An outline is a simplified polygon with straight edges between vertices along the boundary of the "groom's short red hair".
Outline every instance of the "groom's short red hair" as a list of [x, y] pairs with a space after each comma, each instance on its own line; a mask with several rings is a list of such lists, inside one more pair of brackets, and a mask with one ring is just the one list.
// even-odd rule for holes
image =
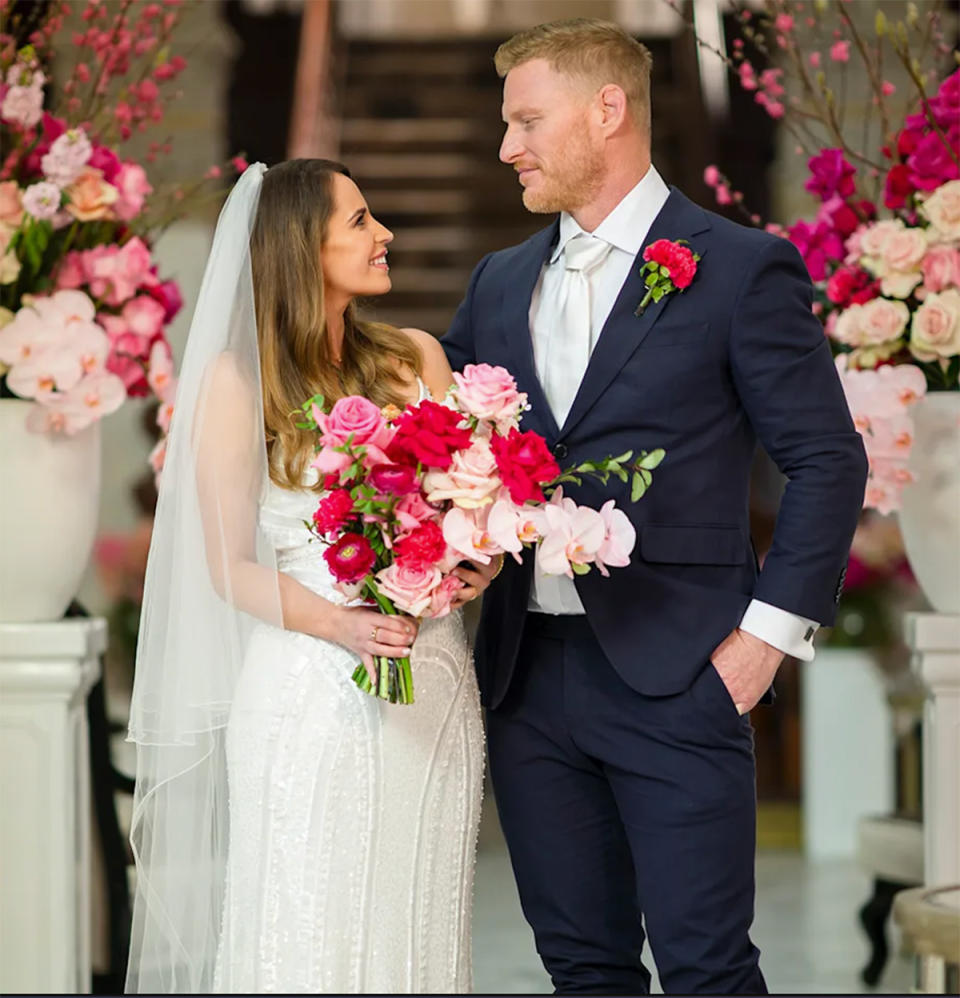
[[558, 72], [583, 79], [599, 87], [613, 83], [623, 89], [635, 122], [650, 136], [650, 83], [652, 56], [646, 47], [612, 22], [591, 18], [576, 18], [549, 22], [517, 33], [497, 48], [494, 59], [497, 73], [503, 79], [513, 68], [535, 59], [544, 59]]

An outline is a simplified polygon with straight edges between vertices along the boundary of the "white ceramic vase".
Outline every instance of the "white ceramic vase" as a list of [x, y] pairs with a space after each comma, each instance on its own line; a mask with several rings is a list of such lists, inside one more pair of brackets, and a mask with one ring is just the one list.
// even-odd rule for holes
[[960, 614], [960, 392], [931, 392], [918, 401], [910, 410], [916, 427], [909, 467], [917, 480], [903, 489], [900, 524], [908, 559], [921, 588], [935, 610], [942, 613]]
[[101, 437], [99, 421], [73, 436], [30, 432], [26, 427], [26, 416], [33, 403], [17, 399], [0, 399], [0, 460], [4, 481], [0, 489], [0, 622], [34, 622], [59, 620], [79, 588], [92, 551], [98, 520], [101, 472]]

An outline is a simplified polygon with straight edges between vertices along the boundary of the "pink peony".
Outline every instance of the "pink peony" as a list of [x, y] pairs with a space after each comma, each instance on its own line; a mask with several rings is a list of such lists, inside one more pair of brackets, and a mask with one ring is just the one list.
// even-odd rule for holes
[[416, 617], [422, 616], [431, 604], [433, 592], [442, 580], [441, 572], [434, 567], [402, 565], [396, 562], [377, 573], [376, 580], [380, 594], [391, 600], [396, 608]]
[[377, 464], [371, 468], [368, 480], [371, 486], [379, 492], [397, 496], [404, 496], [414, 493], [418, 493], [420, 488], [415, 469], [409, 465]]
[[146, 174], [142, 167], [135, 163], [124, 163], [120, 168], [118, 174], [113, 182], [119, 193], [119, 197], [114, 207], [116, 217], [127, 222], [136, 217], [142, 209], [145, 199], [153, 190], [147, 179]]
[[960, 286], [960, 249], [940, 244], [929, 248], [922, 262], [923, 283], [925, 288], [930, 292], [940, 292], [951, 286], [955, 287]]
[[468, 414], [482, 420], [490, 420], [496, 422], [501, 432], [506, 432], [517, 420], [527, 401], [526, 395], [518, 392], [515, 380], [506, 369], [485, 364], [467, 364], [462, 373], [456, 371], [453, 375], [456, 386], [454, 392], [459, 408]]
[[811, 175], [804, 185], [805, 189], [818, 196], [824, 201], [836, 195], [846, 199], [855, 192], [854, 177], [857, 171], [845, 158], [842, 150], [838, 148], [825, 148], [817, 155], [809, 159], [808, 166]]
[[364, 578], [375, 565], [376, 556], [368, 540], [362, 534], [346, 533], [326, 548], [323, 557], [336, 581], [350, 583], [357, 582]]
[[946, 145], [937, 133], [931, 132], [923, 137], [908, 158], [907, 163], [910, 170], [910, 180], [917, 190], [932, 191], [948, 181], [960, 178], [960, 168], [950, 153], [948, 146], [954, 149], [960, 148], [960, 124], [954, 123], [946, 133]]

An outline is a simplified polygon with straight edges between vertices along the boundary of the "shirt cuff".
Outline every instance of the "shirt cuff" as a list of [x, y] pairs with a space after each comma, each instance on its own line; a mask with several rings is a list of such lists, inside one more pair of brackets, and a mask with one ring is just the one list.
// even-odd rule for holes
[[788, 655], [804, 661], [812, 661], [815, 654], [813, 638], [820, 625], [814, 621], [759, 600], [753, 599], [748, 606], [740, 623], [739, 628], [757, 637]]

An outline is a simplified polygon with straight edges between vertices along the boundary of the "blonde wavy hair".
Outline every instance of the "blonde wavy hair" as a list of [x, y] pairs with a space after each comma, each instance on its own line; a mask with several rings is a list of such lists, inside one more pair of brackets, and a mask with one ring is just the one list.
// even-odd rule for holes
[[581, 79], [598, 89], [607, 84], [616, 84], [623, 89], [634, 121], [647, 136], [651, 133], [650, 83], [653, 57], [647, 48], [614, 23], [596, 18], [575, 18], [544, 23], [517, 33], [498, 47], [494, 57], [496, 71], [502, 79], [514, 68], [535, 59], [545, 59], [556, 72]]
[[265, 173], [251, 239], [251, 258], [263, 398], [264, 420], [271, 479], [279, 486], [292, 489], [301, 487], [302, 477], [313, 454], [313, 435], [296, 427], [302, 402], [321, 392], [328, 404], [347, 395], [362, 395], [382, 407], [388, 404], [404, 406], [410, 375], [422, 373], [422, 354], [412, 339], [392, 326], [360, 320], [353, 303], [347, 308], [341, 358], [337, 365], [328, 338], [325, 318], [322, 252], [333, 207], [332, 178], [335, 173], [350, 177], [349, 169], [337, 162], [320, 159], [294, 159], [269, 168]]

